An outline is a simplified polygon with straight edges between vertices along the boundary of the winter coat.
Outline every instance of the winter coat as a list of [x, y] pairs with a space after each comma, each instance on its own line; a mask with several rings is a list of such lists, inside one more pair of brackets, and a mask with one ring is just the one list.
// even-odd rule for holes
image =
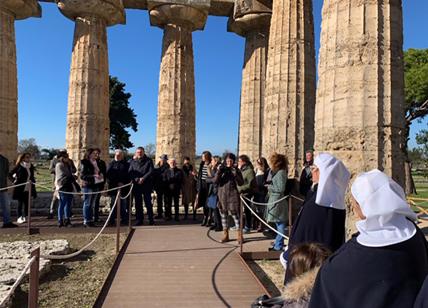
[[308, 307], [311, 294], [313, 286], [319, 270], [319, 266], [313, 269], [296, 277], [286, 286], [282, 296], [284, 299], [284, 303], [282, 308], [306, 308]]
[[[117, 161], [113, 160], [109, 165], [107, 169], [106, 175], [106, 179], [108, 184], [109, 189], [119, 187], [119, 182], [121, 185], [129, 184], [130, 180], [128, 172], [129, 168], [129, 163], [124, 160]], [[130, 187], [129, 186], [122, 188], [121, 193], [122, 196], [127, 195], [129, 191]], [[116, 195], [117, 191], [110, 191], [110, 195]]]
[[183, 204], [185, 204], [194, 203], [196, 196], [196, 183], [194, 175], [192, 174], [193, 168], [193, 166], [189, 164], [190, 165], [183, 165], [182, 169], [183, 171], [183, 183], [182, 192]]
[[203, 160], [200, 164], [198, 172], [197, 183], [197, 191], [200, 192], [202, 190], [207, 190], [208, 188], [206, 180], [204, 180], [202, 179], [203, 167], [205, 163]]
[[[95, 189], [99, 187], [99, 185], [95, 183], [95, 169], [93, 165], [90, 160], [86, 159], [82, 159], [80, 165], [80, 178], [82, 182], [82, 187], [88, 188], [91, 189]], [[100, 170], [101, 174], [101, 170], [99, 164], [98, 167]]]
[[273, 175], [272, 179], [272, 183], [268, 185], [268, 192], [269, 196], [268, 203], [266, 211], [266, 220], [269, 222], [275, 222], [273, 223], [282, 222], [286, 222], [288, 219], [288, 207], [287, 200], [282, 200], [281, 202], [273, 204], [272, 203], [281, 199], [285, 196], [284, 195], [287, 179], [287, 175], [285, 170], [279, 170]]
[[312, 175], [310, 170], [310, 166], [309, 164], [305, 164], [300, 177], [299, 187], [299, 191], [301, 195], [306, 196], [308, 192], [311, 188], [313, 182], [312, 181]]
[[[9, 173], [9, 177], [15, 186], [16, 185], [24, 183], [29, 180], [33, 183], [32, 185], [32, 197], [36, 199], [37, 195], [36, 188], [34, 184], [35, 180], [34, 173], [35, 169], [32, 163], [29, 169], [30, 171], [30, 176], [28, 180], [28, 173], [25, 167], [24, 168], [21, 164], [17, 164]], [[14, 188], [12, 196], [14, 200], [23, 200], [29, 196], [26, 193], [26, 186], [22, 185]]]
[[215, 176], [214, 182], [218, 185], [218, 206], [221, 212], [224, 213], [230, 212], [233, 215], [238, 214], [240, 207], [240, 198], [237, 186], [244, 184], [244, 180], [241, 171], [237, 168], [228, 168], [222, 165], [221, 164]]
[[[0, 156], [0, 188], [4, 188], [8, 186], [7, 177], [8, 179], [9, 173], [9, 162], [7, 158], [1, 155]], [[6, 192], [4, 191], [3, 191], [1, 192]]]
[[174, 168], [170, 168], [166, 170], [163, 174], [163, 179], [166, 184], [167, 190], [169, 192], [173, 194], [178, 194], [180, 193], [183, 181], [183, 174], [182, 170], [176, 167]]
[[106, 175], [107, 167], [105, 161], [98, 159], [97, 162], [98, 167], [100, 171], [100, 174], [102, 174], [104, 181], [100, 183], [97, 184], [97, 186], [99, 190], [103, 190], [105, 186], [106, 180]]
[[136, 190], [142, 190], [148, 192], [153, 190], [153, 181], [152, 177], [154, 168], [153, 161], [145, 155], [140, 159], [133, 159], [130, 161], [129, 172], [130, 179], [136, 183], [138, 182], [140, 178], [143, 178], [143, 184], [138, 184], [134, 186]]
[[55, 182], [60, 191], [69, 192], [75, 191], [74, 190], [74, 185], [76, 184], [71, 163], [72, 162], [70, 159], [69, 163], [65, 163], [61, 161], [58, 161], [55, 166], [55, 172], [54, 170], [55, 178]]
[[155, 169], [154, 167], [153, 174], [153, 181], [154, 189], [157, 191], [165, 191], [167, 188], [167, 184], [165, 181], [165, 172], [169, 170], [170, 168], [169, 164], [165, 162], [161, 165], [157, 164]]
[[242, 167], [241, 171], [244, 182], [244, 184], [238, 186], [238, 191], [241, 195], [242, 194], [248, 198], [250, 198], [253, 196], [255, 189], [255, 173], [253, 167], [250, 165], [246, 165]]
[[264, 203], [266, 202], [266, 198], [268, 191], [265, 185], [267, 180], [267, 179], [270, 169], [267, 169], [263, 174], [255, 175], [255, 185], [254, 200], [255, 202]]

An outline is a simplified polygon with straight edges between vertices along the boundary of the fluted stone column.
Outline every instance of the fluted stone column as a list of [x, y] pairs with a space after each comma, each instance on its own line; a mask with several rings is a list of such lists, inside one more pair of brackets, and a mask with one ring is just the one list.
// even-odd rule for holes
[[109, 81], [108, 52], [106, 27], [125, 22], [125, 13], [121, 0], [60, 0], [58, 5], [62, 13], [67, 17], [75, 21], [75, 27], [69, 85], [66, 142], [66, 146], [71, 158], [75, 161], [82, 159], [87, 149], [93, 147], [99, 147], [104, 158], [108, 158], [109, 140]]
[[188, 156], [193, 160], [195, 156], [196, 147], [195, 132], [195, 101], [192, 32], [198, 29], [203, 29], [207, 17], [209, 4], [195, 7], [181, 4], [171, 3], [165, 4], [161, 1], [152, 2], [148, 1], [151, 24], [164, 29], [161, 64], [160, 68], [157, 127], [156, 157], [166, 154], [177, 159], [177, 163], [181, 166], [184, 156]]
[[401, 0], [357, 1], [330, 0], [324, 2], [319, 67], [319, 81], [317, 93], [315, 140], [316, 151], [328, 151], [342, 159], [354, 174], [374, 168], [382, 169], [400, 183], [404, 185], [404, 162], [401, 148], [403, 139], [400, 133], [404, 128], [403, 58], [402, 45], [403, 41], [402, 8]]
[[315, 82], [315, 68], [314, 33], [312, 6], [312, 0], [274, 0], [270, 31], [264, 114], [263, 147], [263, 155], [268, 156], [275, 152], [286, 154], [289, 160], [289, 177], [296, 177], [302, 166], [305, 150], [312, 149], [314, 134]]
[[240, 108], [239, 137], [238, 152], [249, 156], [251, 160], [255, 161], [262, 155], [262, 135], [264, 123], [263, 118], [267, 56], [267, 50], [269, 38], [269, 28], [271, 16], [271, 7], [266, 7], [257, 0], [254, 0], [244, 6], [242, 2], [235, 1], [235, 5], [234, 16], [229, 19], [228, 26], [228, 30], [246, 38], [242, 79]]
[[15, 30], [15, 20], [41, 16], [41, 8], [36, 0], [2, 0], [0, 3], [0, 116], [0, 154], [4, 155], [11, 162], [16, 159], [18, 138], [17, 139], [18, 127], [18, 100], [17, 77], [16, 49]]

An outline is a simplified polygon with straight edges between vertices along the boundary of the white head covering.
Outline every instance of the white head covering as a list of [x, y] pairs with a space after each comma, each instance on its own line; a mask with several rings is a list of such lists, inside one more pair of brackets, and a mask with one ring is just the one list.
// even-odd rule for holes
[[318, 168], [320, 173], [316, 199], [316, 204], [321, 206], [330, 207], [343, 210], [345, 209], [345, 203], [344, 199], [346, 190], [350, 179], [351, 174], [350, 173], [342, 162], [330, 154], [326, 153], [321, 153], [315, 157], [314, 163]]
[[364, 246], [373, 247], [381, 247], [403, 242], [411, 238], [416, 233], [416, 229], [413, 223], [407, 219], [416, 220], [416, 215], [410, 208], [406, 201], [403, 189], [393, 180], [381, 171], [374, 169], [375, 170], [360, 174], [354, 182], [351, 188], [352, 194], [360, 206], [362, 211], [366, 219], [356, 223], [356, 226], [360, 233], [357, 238], [357, 241]]

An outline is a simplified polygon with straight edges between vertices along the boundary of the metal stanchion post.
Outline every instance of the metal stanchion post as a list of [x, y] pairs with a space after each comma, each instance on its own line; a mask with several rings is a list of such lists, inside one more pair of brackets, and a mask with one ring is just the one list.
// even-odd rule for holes
[[288, 234], [289, 238], [291, 236], [292, 220], [292, 199], [291, 194], [288, 198], [288, 222], [289, 220], [288, 228], [289, 226], [288, 230]]
[[116, 209], [116, 254], [119, 254], [120, 244], [120, 219], [121, 201], [121, 189], [118, 190]]
[[[27, 213], [27, 231], [28, 235], [31, 235], [31, 212], [32, 194], [32, 184], [30, 180], [28, 183], [29, 184], [28, 195]], [[24, 189], [25, 191], [25, 186]]]
[[241, 238], [240, 245], [240, 254], [242, 257], [243, 251], [243, 243], [244, 239], [243, 234], [243, 220], [244, 222], [243, 215], [244, 212], [243, 208], [245, 205], [241, 200], [240, 213], [240, 223], [239, 230]]
[[28, 305], [29, 308], [37, 308], [38, 306], [38, 301], [39, 279], [39, 265], [40, 253], [40, 249], [38, 246], [38, 248], [31, 252], [31, 258], [35, 256], [36, 257], [35, 261], [31, 264], [30, 268], [29, 283]]
[[128, 207], [128, 232], [131, 232], [132, 226], [131, 222], [132, 218], [132, 193], [133, 195], [132, 188], [133, 188], [131, 184], [130, 188], [131, 190], [129, 194]]

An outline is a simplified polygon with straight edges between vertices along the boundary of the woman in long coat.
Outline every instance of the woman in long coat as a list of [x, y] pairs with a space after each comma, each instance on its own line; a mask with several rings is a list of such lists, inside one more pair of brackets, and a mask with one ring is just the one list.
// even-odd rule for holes
[[[35, 186], [35, 176], [34, 178], [35, 169], [32, 163], [30, 162], [31, 158], [31, 153], [24, 153], [19, 155], [15, 166], [9, 173], [9, 177], [15, 186], [21, 184], [31, 181], [31, 194], [34, 199], [37, 196]], [[30, 189], [30, 184], [14, 187], [13, 194], [13, 199], [18, 201], [18, 218], [17, 223], [22, 223], [26, 222], [26, 217], [28, 214], [28, 202], [29, 196], [28, 196]]]
[[218, 184], [218, 206], [220, 211], [224, 235], [220, 242], [225, 242], [229, 241], [229, 230], [227, 220], [229, 214], [233, 217], [237, 231], [238, 229], [238, 242], [242, 242], [242, 235], [240, 232], [239, 219], [240, 203], [240, 199], [237, 186], [244, 183], [241, 171], [235, 166], [236, 157], [233, 153], [228, 153], [225, 158], [225, 164], [220, 165], [215, 176], [215, 183]]
[[196, 197], [196, 183], [195, 176], [196, 174], [193, 166], [191, 165], [189, 157], [185, 157], [182, 168], [184, 175], [183, 179], [182, 196], [182, 202], [184, 207], [185, 213], [184, 217], [185, 221], [188, 217], [189, 204], [194, 204]]
[[[288, 207], [287, 200], [283, 199], [287, 180], [287, 159], [284, 155], [275, 153], [271, 156], [270, 160], [272, 175], [272, 180], [271, 184], [268, 184], [268, 192], [269, 198], [266, 213], [266, 218], [267, 222], [275, 223], [278, 232], [284, 235], [285, 227], [288, 217]], [[274, 246], [269, 249], [279, 251], [283, 249], [284, 243], [284, 238], [280, 235], [278, 233], [275, 239]]]

